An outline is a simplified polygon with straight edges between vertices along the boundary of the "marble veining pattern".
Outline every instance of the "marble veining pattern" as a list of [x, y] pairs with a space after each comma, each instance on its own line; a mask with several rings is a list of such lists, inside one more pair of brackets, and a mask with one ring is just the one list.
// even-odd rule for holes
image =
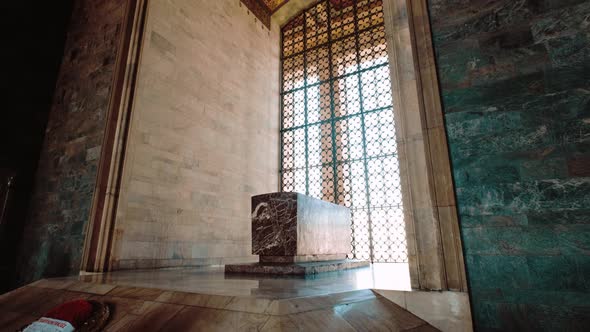
[[590, 331], [590, 282], [590, 237], [590, 153], [588, 149], [590, 97], [590, 37], [589, 32], [590, 0], [486, 1], [428, 0], [438, 75], [440, 84], [454, 180], [475, 328], [481, 331]]
[[253, 254], [268, 256], [289, 256], [296, 255], [297, 247], [297, 193], [273, 193], [252, 197], [252, 246]]
[[[277, 262], [284, 261], [308, 261], [312, 259], [321, 260], [333, 260], [347, 255], [351, 251], [350, 243], [351, 229], [350, 212], [348, 208], [297, 193], [287, 192], [276, 192], [252, 197], [252, 254], [263, 256], [273, 256], [272, 260]], [[281, 259], [280, 256], [289, 256], [293, 259]]]

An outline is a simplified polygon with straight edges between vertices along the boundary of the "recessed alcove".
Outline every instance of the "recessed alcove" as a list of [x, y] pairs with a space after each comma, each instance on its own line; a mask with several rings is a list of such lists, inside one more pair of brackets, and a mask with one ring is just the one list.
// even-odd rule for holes
[[[177, 274], [199, 276], [223, 287], [239, 285], [255, 294], [261, 293], [247, 284], [256, 283], [270, 292], [281, 282], [271, 277], [261, 278], [223, 276], [218, 270], [196, 269], [189, 267], [249, 263], [257, 260], [251, 249], [250, 196], [280, 190], [298, 192], [350, 207], [353, 215], [350, 257], [364, 259], [374, 263], [371, 267], [284, 281], [296, 290], [328, 282], [341, 290], [381, 289], [391, 292], [443, 290], [467, 291], [447, 150], [433, 59], [425, 1], [407, 2], [399, 0], [345, 2], [331, 1], [310, 2], [291, 0], [273, 12], [269, 27], [263, 27], [240, 2], [225, 1], [200, 3], [182, 0], [172, 2], [142, 1], [128, 17], [131, 25], [127, 65], [122, 67], [128, 78], [122, 82], [121, 114], [114, 131], [112, 156], [103, 156], [106, 193], [114, 193], [95, 200], [85, 253], [84, 271], [110, 271], [107, 278], [145, 288], [142, 277], [156, 285], [162, 277], [162, 287], [191, 286], [179, 281], [175, 286], [164, 280], [179, 280]], [[461, 314], [469, 318], [469, 307], [463, 304]], [[179, 268], [137, 272], [128, 270]], [[378, 161], [382, 171], [372, 172]], [[315, 44], [308, 47], [307, 33]], [[351, 130], [359, 126], [358, 138]], [[127, 133], [117, 137], [117, 130]]]

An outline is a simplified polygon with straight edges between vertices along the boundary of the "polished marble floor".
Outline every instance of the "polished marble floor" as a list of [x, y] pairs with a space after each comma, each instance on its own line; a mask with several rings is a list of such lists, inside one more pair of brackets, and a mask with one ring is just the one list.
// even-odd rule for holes
[[239, 331], [352, 331], [433, 332], [439, 330], [402, 307], [370, 290], [360, 290], [323, 296], [278, 300], [256, 299], [250, 297], [207, 295], [157, 289], [122, 286], [80, 281], [64, 278], [44, 279], [0, 296], [0, 331], [13, 331], [21, 329], [37, 319], [52, 308], [62, 303], [77, 299], [84, 299], [101, 302], [109, 307], [111, 314], [103, 331], [147, 332], [152, 331], [218, 331], [222, 332]]
[[343, 271], [324, 273], [305, 277], [299, 276], [283, 276], [277, 277], [260, 275], [238, 274], [225, 274], [223, 266], [185, 268], [150, 270], [117, 271], [111, 273], [81, 276], [80, 280], [100, 283], [178, 291], [194, 293], [233, 296], [248, 296], [267, 299], [284, 299], [332, 294], [367, 289], [404, 290], [411, 290], [408, 265], [399, 263], [374, 264], [370, 267]]

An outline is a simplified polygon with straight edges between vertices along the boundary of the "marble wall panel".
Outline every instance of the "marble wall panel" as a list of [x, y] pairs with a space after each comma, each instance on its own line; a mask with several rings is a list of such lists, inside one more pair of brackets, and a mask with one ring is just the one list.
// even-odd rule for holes
[[590, 2], [581, 0], [555, 1], [508, 1], [430, 0], [429, 5], [445, 118], [458, 204], [475, 328], [482, 331], [519, 331], [588, 330], [590, 306], [588, 276], [590, 272], [588, 207], [590, 203], [590, 180], [588, 172], [576, 172], [569, 161], [588, 159], [590, 89], [590, 45], [589, 32]]
[[203, 264], [220, 264], [224, 262], [253, 261], [256, 257], [251, 255], [250, 197], [256, 194], [275, 191], [278, 187], [279, 69], [279, 29], [274, 25], [270, 31], [260, 25], [239, 1], [150, 1], [140, 65], [117, 215], [112, 264], [114, 268], [156, 267]]
[[21, 284], [44, 277], [76, 274], [80, 271], [85, 234], [96, 184], [97, 171], [113, 84], [116, 63], [125, 18], [126, 0], [108, 0], [102, 1], [82, 0], [75, 1], [68, 27], [65, 47], [39, 161], [29, 212], [20, 246], [18, 264], [16, 273]]

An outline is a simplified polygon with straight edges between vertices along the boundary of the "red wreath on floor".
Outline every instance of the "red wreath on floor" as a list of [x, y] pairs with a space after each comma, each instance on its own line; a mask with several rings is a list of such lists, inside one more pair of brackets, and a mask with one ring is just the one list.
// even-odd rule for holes
[[41, 318], [25, 328], [23, 332], [66, 331], [100, 331], [108, 319], [110, 313], [108, 306], [98, 302], [80, 299], [64, 303], [52, 309]]
[[91, 303], [85, 300], [77, 300], [65, 303], [64, 303], [54, 308], [44, 315], [44, 317], [60, 320], [69, 322], [73, 327], [77, 329], [89, 319], [93, 311], [93, 307]]

